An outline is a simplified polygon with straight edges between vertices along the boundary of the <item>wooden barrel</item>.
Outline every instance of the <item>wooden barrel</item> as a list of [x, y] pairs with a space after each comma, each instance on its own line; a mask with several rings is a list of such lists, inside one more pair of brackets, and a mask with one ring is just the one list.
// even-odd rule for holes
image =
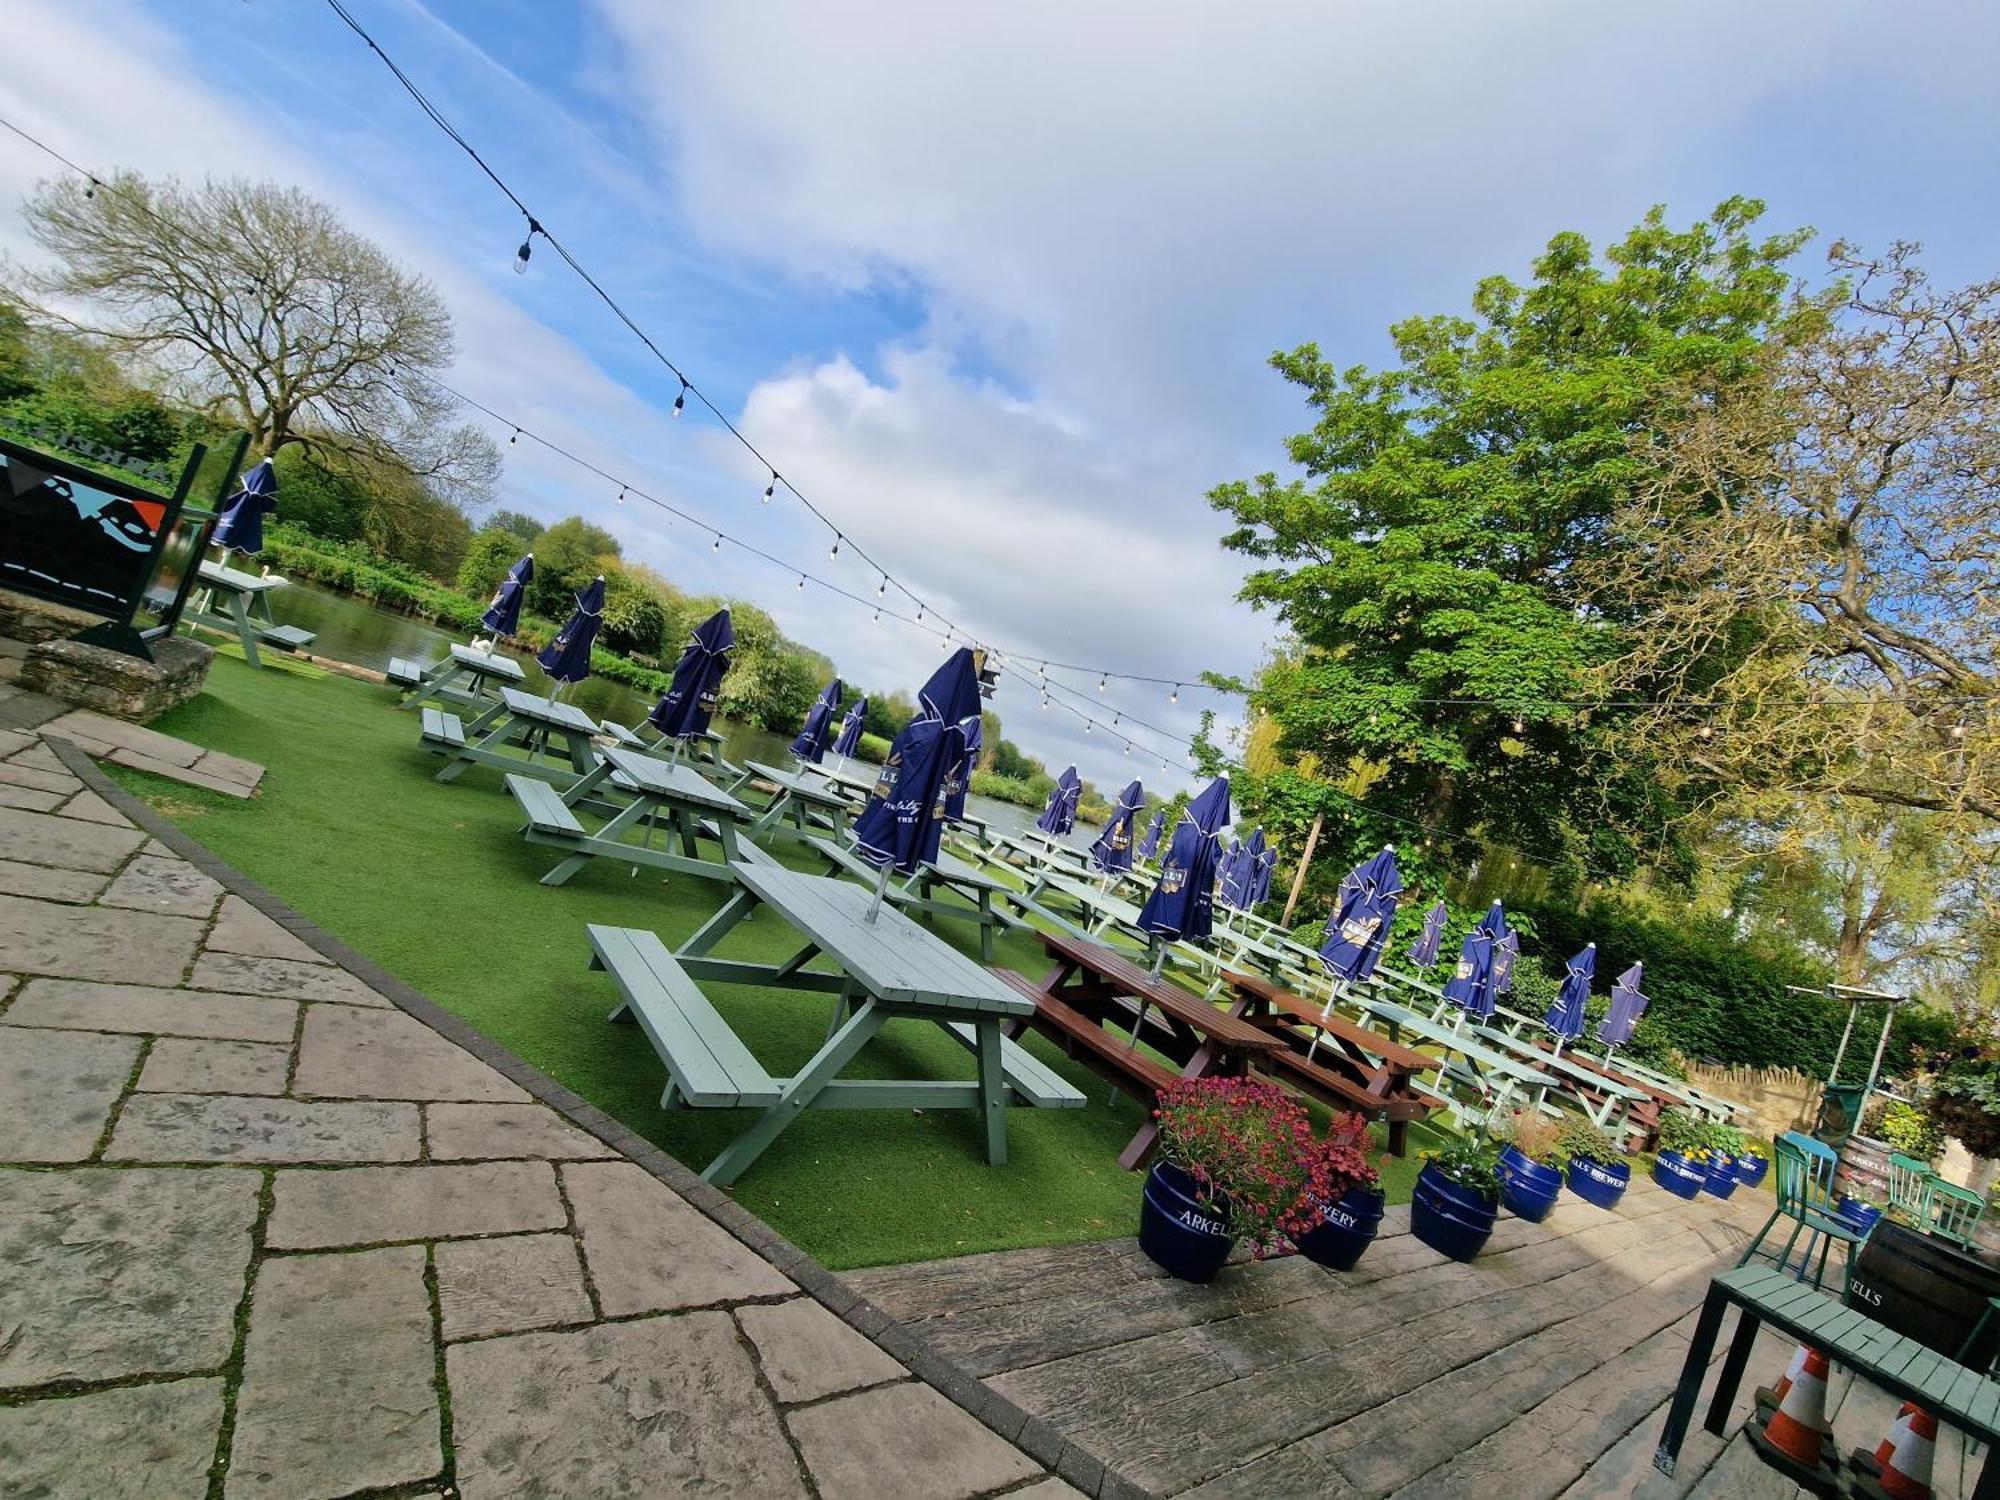
[[1885, 1207], [1888, 1201], [1888, 1175], [1890, 1147], [1884, 1142], [1855, 1134], [1842, 1145], [1835, 1181], [1840, 1190]]
[[[1946, 1243], [1885, 1219], [1878, 1223], [1856, 1256], [1845, 1299], [1848, 1306], [1948, 1357], [1957, 1359], [1966, 1340], [1986, 1312], [1989, 1298], [2000, 1294], [2000, 1270]], [[1981, 1370], [1987, 1367], [2000, 1347], [2000, 1317], [1990, 1320], [1965, 1363]]]

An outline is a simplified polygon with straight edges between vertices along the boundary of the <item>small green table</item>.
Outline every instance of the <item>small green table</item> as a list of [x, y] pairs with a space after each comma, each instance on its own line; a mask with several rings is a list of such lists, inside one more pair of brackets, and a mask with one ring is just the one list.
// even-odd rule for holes
[[270, 597], [288, 584], [286, 579], [272, 575], [257, 575], [206, 561], [199, 564], [197, 589], [183, 612], [185, 620], [236, 636], [249, 666], [261, 668], [260, 643], [288, 652], [312, 646], [316, 635], [299, 627], [277, 624], [271, 612]]
[[414, 689], [398, 705], [404, 708], [415, 707], [433, 699], [482, 708], [493, 702], [490, 690], [497, 685], [519, 687], [525, 682], [525, 672], [517, 662], [496, 652], [481, 652], [463, 644], [453, 644], [446, 657], [424, 669]]
[[[498, 700], [462, 728], [454, 717], [426, 708], [427, 737], [431, 715], [445, 719], [458, 742], [445, 741], [448, 762], [434, 779], [445, 784], [458, 778], [471, 765], [480, 764], [566, 785], [591, 770], [596, 763], [593, 737], [600, 732], [596, 721], [576, 707], [513, 688], [501, 688]], [[535, 746], [546, 748], [551, 741], [560, 741], [566, 751], [566, 765], [536, 760]], [[525, 754], [508, 753], [503, 747], [519, 740]]]
[[[993, 933], [1009, 920], [993, 905], [994, 896], [1011, 897], [1014, 892], [967, 863], [941, 850], [936, 860], [920, 865], [914, 874], [889, 884], [886, 898], [906, 914], [970, 921], [978, 925], [982, 962], [993, 963]], [[807, 845], [828, 861], [827, 873], [844, 872], [872, 890], [878, 880], [878, 870], [844, 842], [822, 838], [808, 838]], [[939, 900], [940, 889], [951, 890], [966, 898], [966, 903]]]
[[[644, 753], [616, 746], [597, 750], [598, 764], [562, 792], [542, 781], [512, 772], [506, 782], [528, 820], [524, 833], [528, 841], [566, 850], [569, 855], [540, 879], [543, 885], [561, 886], [593, 859], [600, 858], [718, 881], [730, 882], [733, 864], [743, 856], [738, 843], [739, 828], [750, 816], [750, 810], [729, 794], [713, 786], [690, 765], [667, 763]], [[593, 834], [575, 815], [579, 807], [600, 807], [610, 792], [613, 815]], [[655, 826], [671, 828], [679, 848], [652, 848], [649, 835]], [[711, 834], [722, 851], [720, 860], [702, 858], [697, 839]], [[646, 839], [637, 845], [623, 840], [638, 825]]]
[[847, 798], [800, 774], [751, 760], [729, 791], [739, 795], [752, 781], [763, 781], [775, 789], [767, 804], [750, 825], [751, 837], [782, 837], [804, 842], [829, 832], [837, 842], [845, 837], [850, 804]]

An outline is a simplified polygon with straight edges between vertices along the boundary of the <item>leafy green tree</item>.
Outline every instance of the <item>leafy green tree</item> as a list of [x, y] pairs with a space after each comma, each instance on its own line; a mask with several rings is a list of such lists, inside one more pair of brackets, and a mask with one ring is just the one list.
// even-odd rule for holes
[[28, 326], [18, 309], [4, 299], [0, 299], [0, 404], [33, 392], [37, 384], [30, 373], [29, 364]]
[[885, 693], [867, 693], [868, 704], [863, 721], [864, 731], [890, 741], [906, 727], [916, 714], [916, 705], [909, 696], [901, 692]]
[[516, 510], [500, 509], [495, 511], [486, 523], [487, 527], [493, 528], [510, 533], [523, 543], [532, 542], [543, 530], [543, 523], [528, 514]]
[[470, 541], [456, 577], [456, 587], [459, 592], [483, 602], [489, 598], [512, 566], [523, 554], [524, 549], [520, 538], [514, 533], [489, 527], [475, 534]]
[[[820, 685], [816, 662], [791, 645], [765, 610], [741, 601], [730, 602], [736, 646], [730, 671], [723, 681], [720, 707], [724, 714], [752, 722], [778, 733], [797, 729]], [[716, 601], [699, 601], [696, 610], [704, 614]]]
[[1218, 486], [1209, 500], [1237, 522], [1224, 543], [1257, 561], [1241, 596], [1276, 613], [1294, 638], [1255, 683], [1253, 702], [1273, 717], [1286, 756], [1312, 755], [1334, 780], [1359, 763], [1373, 769], [1364, 802], [1419, 819], [1439, 841], [1496, 828], [1533, 856], [1578, 875], [1686, 862], [1671, 833], [1672, 798], [1612, 722], [1563, 705], [1584, 695], [1584, 673], [1616, 653], [1625, 621], [1589, 611], [1574, 578], [1579, 563], [1602, 546], [1614, 506], [1647, 472], [1642, 437], [1749, 371], [1761, 343], [1793, 310], [1786, 266], [1805, 235], [1753, 236], [1762, 204], [1732, 198], [1704, 221], [1677, 231], [1657, 208], [1600, 259], [1579, 234], [1556, 235], [1525, 285], [1495, 275], [1475, 289], [1471, 316], [1413, 317], [1391, 328], [1399, 363], [1382, 371], [1336, 364], [1311, 343], [1273, 357], [1274, 368], [1303, 390], [1316, 424], [1286, 445], [1302, 477], [1267, 474]]
[[606, 590], [601, 640], [608, 649], [626, 654], [638, 653], [651, 657], [659, 656], [669, 621], [669, 615], [657, 593], [646, 581], [619, 565], [603, 562]]
[[573, 597], [600, 571], [599, 558], [619, 556], [620, 544], [609, 532], [576, 516], [556, 522], [533, 538], [532, 547], [536, 557], [536, 571], [529, 590], [529, 603], [536, 613], [558, 620], [565, 619], [573, 606]]

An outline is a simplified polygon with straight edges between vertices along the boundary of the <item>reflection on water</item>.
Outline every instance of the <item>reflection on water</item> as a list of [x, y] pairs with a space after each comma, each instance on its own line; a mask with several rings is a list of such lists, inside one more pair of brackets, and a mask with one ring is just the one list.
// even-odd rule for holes
[[[375, 607], [353, 596], [338, 594], [301, 582], [293, 582], [272, 600], [276, 620], [312, 631], [317, 637], [312, 653], [384, 672], [393, 656], [428, 662], [439, 658], [451, 645], [468, 639], [422, 620]], [[593, 676], [564, 690], [563, 697], [593, 716], [636, 726], [652, 708], [652, 700], [622, 684]], [[725, 756], [739, 765], [751, 758], [779, 767], [790, 766], [789, 738], [737, 721], [718, 717], [712, 726], [723, 738]], [[973, 795], [968, 800], [968, 810], [1000, 829], [1018, 833], [1034, 827], [1035, 811]], [[505, 652], [524, 667], [530, 691], [546, 693], [551, 684], [531, 655]], [[1096, 832], [1080, 827], [1069, 841], [1082, 848]]]

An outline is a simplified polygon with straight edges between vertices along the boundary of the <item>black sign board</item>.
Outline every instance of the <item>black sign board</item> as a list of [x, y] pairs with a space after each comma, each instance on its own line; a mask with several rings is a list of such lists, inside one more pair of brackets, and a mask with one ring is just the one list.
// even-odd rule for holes
[[206, 457], [205, 447], [195, 446], [172, 494], [163, 496], [130, 482], [0, 438], [0, 586], [99, 615], [113, 623], [86, 633], [87, 640], [146, 657], [144, 642], [172, 632], [193, 579], [213, 514], [186, 506], [187, 494]]

